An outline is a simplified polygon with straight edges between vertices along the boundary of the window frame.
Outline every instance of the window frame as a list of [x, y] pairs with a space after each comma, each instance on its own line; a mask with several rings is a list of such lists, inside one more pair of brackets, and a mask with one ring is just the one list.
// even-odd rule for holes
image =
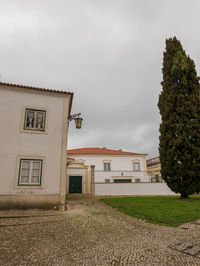
[[[28, 191], [39, 190], [43, 190], [44, 188], [45, 181], [46, 163], [46, 156], [33, 155], [21, 154], [22, 155], [17, 155], [16, 158], [15, 176], [15, 178], [13, 184], [13, 188], [20, 193], [26, 193], [23, 191], [30, 192]], [[38, 160], [42, 160], [42, 170], [41, 181], [41, 185], [18, 185], [20, 161], [20, 159], [25, 159], [34, 160], [34, 159]]]
[[[140, 168], [140, 162], [138, 161], [133, 161], [133, 170], [134, 172], [138, 172], [141, 171]], [[134, 169], [134, 165], [136, 165], [137, 163], [138, 167], [139, 165], [138, 170]]]
[[[30, 108], [25, 108], [25, 112], [24, 125], [24, 130], [38, 131], [45, 132], [46, 118], [46, 110], [42, 110]], [[33, 123], [35, 126], [31, 128], [30, 128], [26, 126], [27, 122], [28, 112], [30, 111], [34, 112], [34, 119]], [[43, 124], [44, 128], [40, 129], [36, 127], [36, 125], [38, 117], [38, 113], [44, 113], [44, 119]]]
[[114, 179], [114, 183], [132, 183], [132, 179], [130, 178], [123, 178], [125, 179], [121, 178], [119, 179]]
[[135, 183], [141, 183], [141, 179], [139, 178], [135, 178]]
[[[44, 163], [43, 159], [33, 158], [23, 158], [23, 157], [19, 159], [19, 168], [18, 179], [17, 186], [36, 187], [41, 187], [42, 181], [43, 169], [43, 165]], [[31, 168], [31, 175], [29, 172], [29, 183], [21, 183], [20, 181], [21, 177], [22, 163], [23, 161], [27, 161], [32, 162], [31, 165], [30, 170]], [[33, 162], [35, 161], [40, 161], [40, 168], [39, 183], [31, 183], [30, 181], [32, 177]]]
[[160, 178], [159, 174], [155, 174], [155, 177], [156, 183], [160, 183]]
[[[48, 123], [48, 109], [44, 107], [28, 106], [24, 106], [22, 109], [21, 125], [21, 129], [20, 131], [24, 133], [29, 133], [44, 134], [48, 134], [48, 129], [47, 131]], [[44, 123], [44, 128], [43, 130], [36, 128], [27, 128], [26, 125], [27, 111], [31, 110], [29, 111], [40, 112], [45, 112]]]
[[[106, 172], [110, 172], [111, 170], [111, 162], [104, 162], [103, 166], [104, 164], [104, 171]], [[105, 167], [105, 165], [109, 165], [108, 169], [105, 169], [108, 167]]]

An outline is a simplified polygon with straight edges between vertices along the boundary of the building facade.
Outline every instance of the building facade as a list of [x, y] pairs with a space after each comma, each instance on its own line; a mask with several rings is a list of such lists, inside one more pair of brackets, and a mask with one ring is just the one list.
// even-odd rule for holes
[[151, 176], [151, 181], [154, 182], [163, 182], [163, 179], [162, 179], [160, 171], [161, 167], [160, 160], [159, 156], [152, 158], [147, 160], [147, 171], [149, 176]]
[[67, 193], [76, 193], [91, 194], [93, 182], [91, 182], [91, 175], [93, 175], [93, 166], [94, 168], [94, 183], [132, 183], [149, 182], [150, 180], [147, 174], [146, 159], [147, 154], [143, 154], [127, 152], [122, 150], [113, 150], [109, 149], [105, 148], [84, 148], [68, 150], [68, 155], [70, 158], [68, 159], [67, 182]]
[[0, 207], [4, 208], [11, 207], [41, 207], [64, 206], [65, 202], [66, 188], [66, 152], [68, 129], [68, 119], [72, 103], [73, 93], [50, 90], [4, 83], [0, 83], [0, 123], [1, 121], [0, 133]]

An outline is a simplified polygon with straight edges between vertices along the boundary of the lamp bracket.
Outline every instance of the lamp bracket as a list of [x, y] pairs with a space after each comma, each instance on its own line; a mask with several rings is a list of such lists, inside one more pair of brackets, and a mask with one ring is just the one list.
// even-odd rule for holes
[[75, 119], [75, 118], [80, 116], [82, 114], [80, 113], [76, 114], [73, 114], [69, 116], [68, 120], [71, 121]]

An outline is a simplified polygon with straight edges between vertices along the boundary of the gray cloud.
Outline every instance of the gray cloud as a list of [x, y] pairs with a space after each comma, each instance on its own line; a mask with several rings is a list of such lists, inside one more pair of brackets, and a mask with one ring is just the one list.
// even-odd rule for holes
[[74, 127], [73, 122], [70, 123], [68, 146], [72, 148], [91, 146], [105, 146], [118, 149], [122, 148], [130, 151], [148, 153], [150, 157], [158, 154], [158, 142], [160, 117], [157, 105], [158, 98], [161, 88], [160, 84], [162, 77], [162, 56], [165, 46], [165, 39], [175, 35], [180, 39], [186, 51], [196, 63], [198, 73], [199, 67], [200, 55], [199, 51], [200, 41], [198, 37], [198, 26], [200, 22], [199, 10], [200, 4], [198, 0], [176, 0], [172, 1], [146, 0], [139, 1], [125, 0], [59, 0], [27, 1], [23, 0], [9, 1], [0, 0], [0, 32], [1, 36], [0, 49], [0, 72], [2, 81], [73, 91], [75, 94], [72, 111], [74, 113], [81, 112], [84, 118], [83, 129], [78, 131]]

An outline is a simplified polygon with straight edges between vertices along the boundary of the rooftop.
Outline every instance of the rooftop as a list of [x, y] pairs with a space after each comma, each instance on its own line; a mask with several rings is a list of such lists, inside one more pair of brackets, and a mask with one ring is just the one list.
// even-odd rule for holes
[[72, 154], [75, 155], [75, 154], [79, 155], [83, 154], [86, 155], [90, 154], [95, 155], [127, 155], [148, 155], [146, 154], [137, 153], [124, 151], [122, 149], [118, 150], [107, 149], [106, 147], [100, 148], [96, 147], [92, 147], [90, 148], [86, 148], [72, 149], [67, 151], [68, 154]]
[[147, 160], [147, 166], [153, 165], [160, 164], [160, 157], [158, 156]]
[[32, 89], [42, 91], [52, 92], [64, 94], [69, 94], [73, 95], [73, 93], [71, 92], [63, 91], [59, 90], [55, 90], [46, 88], [42, 88], [31, 86], [22, 85], [9, 83], [4, 82], [0, 82], [0, 85], [12, 87], [23, 88], [28, 89]]
[[71, 110], [73, 97], [74, 93], [72, 92], [63, 91], [59, 90], [55, 90], [46, 88], [42, 88], [29, 86], [16, 84], [8, 83], [4, 82], [0, 82], [0, 86], [5, 86], [19, 88], [24, 88], [30, 90], [35, 90], [39, 91], [50, 92], [60, 94], [62, 95], [63, 94], [67, 95], [65, 94], [67, 94], [71, 96], [70, 100], [69, 113], [70, 116]]

